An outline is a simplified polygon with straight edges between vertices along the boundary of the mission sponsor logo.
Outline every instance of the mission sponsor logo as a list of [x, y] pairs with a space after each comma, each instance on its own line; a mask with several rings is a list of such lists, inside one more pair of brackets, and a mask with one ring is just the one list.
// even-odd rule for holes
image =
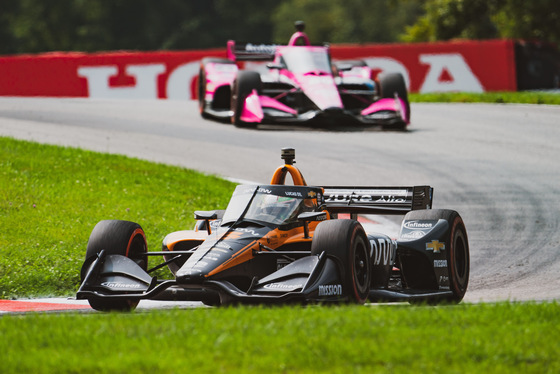
[[321, 296], [341, 296], [342, 294], [342, 287], [339, 283], [334, 285], [319, 285], [318, 290], [318, 295]]

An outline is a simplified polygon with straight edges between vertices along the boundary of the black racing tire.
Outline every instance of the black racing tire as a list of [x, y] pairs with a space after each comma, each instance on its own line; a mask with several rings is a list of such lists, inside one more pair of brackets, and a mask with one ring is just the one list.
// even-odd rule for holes
[[349, 298], [350, 302], [361, 304], [365, 302], [369, 294], [371, 279], [370, 250], [370, 245], [365, 232], [361, 224], [355, 220], [341, 219], [335, 219], [326, 221], [320, 223], [315, 230], [312, 242], [311, 253], [315, 255], [325, 252], [329, 256], [334, 257], [340, 266], [343, 291]]
[[424, 210], [410, 211], [403, 220], [434, 220], [445, 219], [449, 224], [449, 229], [442, 240], [446, 243], [446, 254], [448, 266], [448, 273], [450, 289], [453, 295], [443, 301], [456, 304], [462, 300], [466, 292], [468, 285], [470, 269], [470, 256], [467, 232], [463, 221], [459, 213], [453, 210], [441, 209], [430, 209]]
[[206, 89], [206, 65], [210, 63], [231, 64], [236, 64], [233, 61], [222, 58], [208, 57], [201, 60], [197, 84], [197, 96], [199, 107], [199, 111], [202, 118], [207, 119], [211, 117], [205, 110], [206, 105], [205, 101]]
[[[138, 264], [143, 270], [147, 271], [147, 244], [145, 234], [143, 230], [139, 224], [133, 222], [120, 220], [105, 220], [99, 222], [93, 229], [87, 244], [86, 255], [86, 261], [97, 255], [101, 250], [105, 250], [106, 255], [120, 255], [128, 257]], [[105, 311], [130, 311], [136, 308], [139, 301], [127, 299], [104, 299], [92, 298], [88, 300], [91, 307], [96, 310]]]
[[377, 78], [377, 80], [379, 87], [379, 94], [381, 98], [395, 98], [395, 93], [404, 101], [406, 112], [407, 110], [409, 121], [411, 117], [410, 104], [408, 98], [408, 93], [404, 79], [401, 73], [380, 73]]
[[232, 115], [231, 122], [237, 127], [256, 127], [256, 123], [248, 123], [241, 121], [240, 117], [243, 107], [243, 103], [253, 90], [257, 90], [257, 92], [261, 93], [262, 83], [261, 78], [259, 73], [254, 71], [239, 71], [233, 85], [232, 89], [231, 104]]

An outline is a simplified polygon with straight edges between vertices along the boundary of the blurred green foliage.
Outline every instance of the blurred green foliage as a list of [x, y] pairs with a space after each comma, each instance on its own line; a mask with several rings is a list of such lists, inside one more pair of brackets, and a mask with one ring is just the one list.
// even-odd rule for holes
[[482, 39], [498, 37], [536, 39], [560, 43], [560, 2], [556, 0], [525, 1], [521, 0], [256, 0], [51, 0], [1, 0], [0, 8], [0, 54], [12, 54], [57, 51], [150, 50], [178, 50], [223, 47], [228, 39], [232, 39], [257, 43], [285, 43], [293, 32], [293, 21], [304, 20], [312, 43], [379, 43], [403, 41], [409, 42], [443, 40], [458, 38]]
[[471, 39], [512, 38], [537, 40], [560, 43], [560, 2], [556, 0], [539, 0], [535, 1], [513, 0], [424, 0], [424, 14], [418, 18], [414, 25], [407, 27], [402, 39], [404, 41], [426, 41], [447, 40], [459, 38]]

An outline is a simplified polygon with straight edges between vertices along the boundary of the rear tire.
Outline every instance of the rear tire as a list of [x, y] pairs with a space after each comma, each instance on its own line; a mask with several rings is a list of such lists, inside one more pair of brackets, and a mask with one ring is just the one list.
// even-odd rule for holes
[[443, 301], [451, 303], [459, 303], [463, 298], [466, 292], [468, 285], [470, 269], [470, 257], [468, 239], [466, 228], [460, 215], [455, 210], [439, 209], [423, 210], [411, 211], [405, 216], [404, 220], [434, 220], [445, 219], [449, 224], [449, 229], [442, 240], [446, 243], [446, 257], [448, 265], [448, 269], [449, 285], [453, 295]]
[[370, 252], [370, 245], [362, 225], [354, 220], [337, 219], [321, 222], [316, 228], [312, 242], [311, 253], [317, 255], [325, 251], [328, 256], [334, 257], [340, 265], [343, 292], [349, 297], [349, 301], [361, 304], [365, 302], [369, 294], [371, 279]]
[[[99, 222], [94, 228], [91, 234], [87, 245], [86, 254], [86, 262], [92, 257], [97, 255], [101, 250], [105, 250], [106, 255], [120, 255], [128, 257], [138, 264], [143, 270], [147, 271], [147, 244], [144, 231], [139, 224], [130, 221], [114, 220], [105, 220]], [[87, 300], [93, 309], [103, 311], [130, 311], [136, 308], [140, 301], [127, 299], [102, 299], [92, 298]]]
[[231, 100], [232, 122], [236, 127], [256, 127], [256, 123], [248, 123], [244, 122], [240, 119], [242, 112], [245, 100], [251, 93], [254, 90], [260, 93], [262, 86], [261, 78], [259, 73], [254, 71], [239, 71], [233, 84]]

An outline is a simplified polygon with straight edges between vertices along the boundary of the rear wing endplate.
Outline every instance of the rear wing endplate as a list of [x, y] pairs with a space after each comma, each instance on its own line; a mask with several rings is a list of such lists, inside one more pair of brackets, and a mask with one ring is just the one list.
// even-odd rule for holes
[[332, 213], [371, 214], [404, 214], [408, 211], [422, 209], [432, 209], [433, 188], [429, 186], [399, 187], [356, 187], [330, 186], [324, 187], [324, 202], [327, 210]]
[[242, 43], [237, 43], [231, 39], [227, 44], [227, 58], [233, 61], [273, 61], [275, 56], [276, 48], [279, 46], [275, 44], [264, 44]]

